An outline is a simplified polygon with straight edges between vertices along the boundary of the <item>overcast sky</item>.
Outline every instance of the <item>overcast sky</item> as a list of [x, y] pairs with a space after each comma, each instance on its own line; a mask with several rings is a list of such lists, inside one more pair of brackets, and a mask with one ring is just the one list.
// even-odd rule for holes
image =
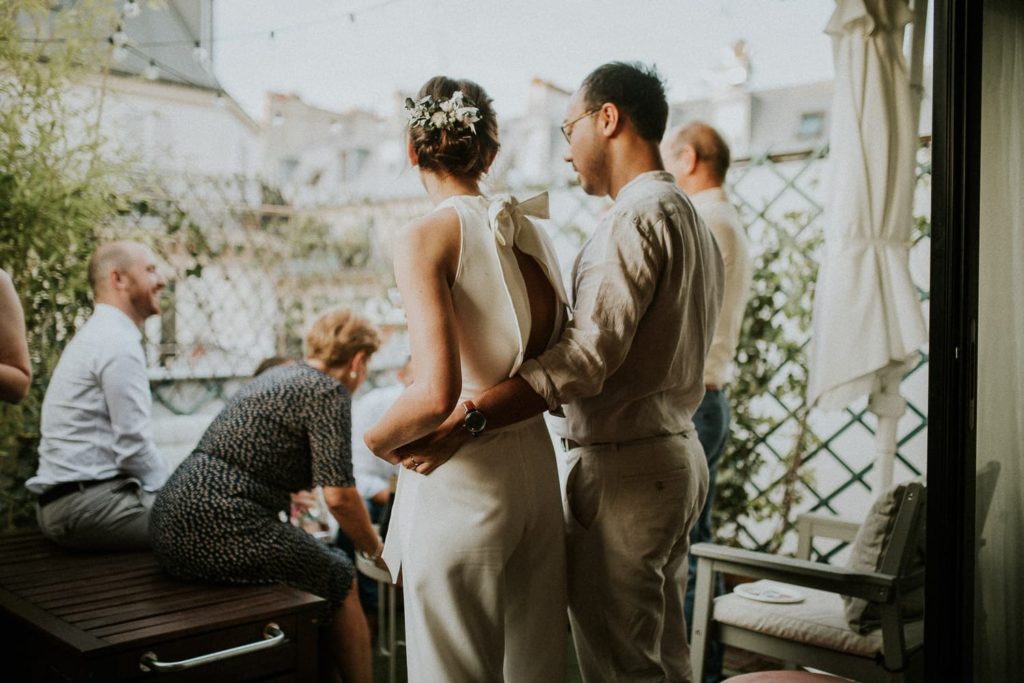
[[671, 101], [702, 95], [706, 88], [704, 76], [724, 59], [732, 42], [745, 38], [752, 54], [752, 87], [760, 88], [832, 78], [831, 44], [823, 29], [836, 5], [830, 0], [216, 0], [214, 61], [221, 84], [254, 116], [261, 116], [264, 91], [294, 92], [310, 103], [330, 109], [365, 108], [389, 112], [396, 91], [415, 91], [426, 79], [439, 73], [476, 80], [491, 94], [499, 114], [510, 117], [523, 112], [530, 79], [537, 76], [572, 90], [593, 67], [610, 60], [638, 60], [656, 64], [668, 82]]

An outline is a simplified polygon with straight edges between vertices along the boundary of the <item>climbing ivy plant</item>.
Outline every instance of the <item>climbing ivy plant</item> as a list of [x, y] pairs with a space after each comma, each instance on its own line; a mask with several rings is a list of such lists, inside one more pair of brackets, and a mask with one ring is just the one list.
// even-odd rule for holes
[[[776, 550], [791, 525], [793, 507], [799, 500], [798, 478], [809, 476], [799, 468], [815, 437], [807, 427], [807, 340], [810, 332], [813, 295], [817, 274], [817, 252], [823, 242], [820, 231], [800, 229], [808, 224], [808, 215], [794, 212], [784, 216], [791, 229], [774, 230], [759, 244], [754, 260], [754, 277], [737, 350], [735, 376], [729, 393], [732, 410], [731, 434], [720, 462], [713, 513], [719, 541], [739, 545], [749, 545], [742, 536], [745, 521], [775, 520], [779, 524], [766, 549]], [[782, 473], [768, 495], [760, 495], [752, 486], [766, 465], [765, 450], [773, 434], [780, 437], [772, 441], [788, 444], [776, 452]]]

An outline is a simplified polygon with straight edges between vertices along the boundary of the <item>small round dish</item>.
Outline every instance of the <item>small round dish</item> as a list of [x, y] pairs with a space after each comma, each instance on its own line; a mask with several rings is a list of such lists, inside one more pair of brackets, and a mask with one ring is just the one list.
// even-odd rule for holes
[[743, 597], [761, 602], [772, 603], [795, 603], [802, 602], [806, 597], [794, 587], [789, 585], [765, 580], [761, 580], [750, 583], [739, 584], [732, 591]]

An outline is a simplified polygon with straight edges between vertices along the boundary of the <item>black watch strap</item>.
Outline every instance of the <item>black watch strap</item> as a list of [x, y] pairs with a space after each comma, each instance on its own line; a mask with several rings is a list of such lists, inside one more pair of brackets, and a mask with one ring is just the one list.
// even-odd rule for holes
[[470, 399], [462, 403], [465, 410], [465, 415], [463, 421], [463, 426], [471, 435], [475, 437], [482, 433], [486, 426], [486, 417], [475, 405]]

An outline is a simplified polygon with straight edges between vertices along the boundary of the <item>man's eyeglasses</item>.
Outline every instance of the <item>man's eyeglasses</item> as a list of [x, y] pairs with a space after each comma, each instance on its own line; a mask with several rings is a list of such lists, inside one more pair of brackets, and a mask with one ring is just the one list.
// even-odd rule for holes
[[601, 107], [597, 107], [587, 111], [578, 117], [568, 122], [561, 125], [560, 129], [567, 143], [571, 143], [571, 134], [575, 123], [600, 111]]

